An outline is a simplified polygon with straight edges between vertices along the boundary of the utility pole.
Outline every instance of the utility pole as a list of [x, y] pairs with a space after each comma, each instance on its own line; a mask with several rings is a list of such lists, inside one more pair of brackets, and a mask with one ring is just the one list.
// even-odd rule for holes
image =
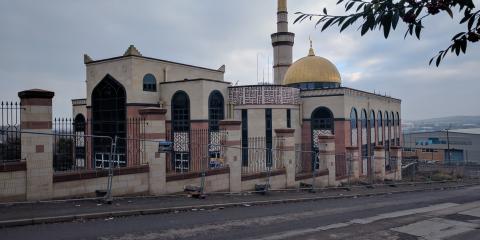
[[450, 126], [451, 126], [450, 124], [449, 128], [446, 129], [447, 137], [447, 151], [448, 155], [447, 160], [448, 158], [448, 163], [450, 163], [451, 159], [450, 147], [449, 134]]

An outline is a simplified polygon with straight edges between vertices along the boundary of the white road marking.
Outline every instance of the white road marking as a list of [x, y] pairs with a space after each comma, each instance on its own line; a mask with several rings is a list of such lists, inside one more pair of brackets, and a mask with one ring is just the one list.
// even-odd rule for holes
[[469, 223], [439, 218], [433, 218], [431, 219], [422, 221], [392, 229], [394, 231], [400, 232], [419, 237], [423, 239], [430, 240], [434, 240], [443, 239], [474, 230], [478, 226], [475, 224]]
[[457, 206], [459, 204], [451, 203], [444, 203], [426, 207], [406, 210], [389, 213], [376, 215], [376, 216], [360, 219], [355, 219], [345, 223], [340, 223], [323, 226], [318, 227], [299, 230], [288, 231], [280, 233], [275, 235], [262, 238], [257, 238], [257, 240], [278, 240], [310, 234], [323, 231], [340, 228], [347, 227], [353, 224], [368, 224], [377, 221], [386, 219], [395, 218], [422, 213], [426, 213], [434, 211], [443, 210], [448, 208]]

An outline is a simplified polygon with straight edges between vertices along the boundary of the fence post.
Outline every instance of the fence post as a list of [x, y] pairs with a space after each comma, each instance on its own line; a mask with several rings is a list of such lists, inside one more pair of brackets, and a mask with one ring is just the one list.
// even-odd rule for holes
[[224, 120], [219, 122], [220, 129], [226, 132], [225, 147], [225, 160], [230, 169], [230, 192], [242, 192], [241, 179], [241, 158], [242, 154], [241, 147], [241, 121], [228, 120]]
[[139, 113], [145, 121], [145, 131], [142, 137], [145, 141], [145, 148], [146, 158], [149, 165], [149, 191], [151, 195], [160, 195], [166, 193], [166, 153], [162, 153], [158, 152], [158, 143], [166, 139], [165, 116], [168, 110], [160, 108], [146, 108], [139, 110]]
[[26, 177], [26, 200], [30, 201], [50, 199], [53, 194], [53, 152], [52, 119], [52, 100], [54, 96], [54, 92], [37, 89], [33, 89], [17, 93], [21, 100], [22, 107], [20, 116], [21, 120], [21, 128], [23, 132], [35, 132], [40, 134], [21, 134], [21, 143], [22, 159], [25, 159], [27, 168]]
[[392, 146], [391, 149], [391, 156], [395, 157], [396, 160], [395, 165], [395, 172], [394, 176], [395, 180], [401, 180], [402, 178], [402, 151], [401, 147], [396, 146]]
[[352, 180], [358, 180], [361, 172], [362, 171], [362, 167], [360, 166], [359, 149], [358, 147], [350, 146], [351, 147], [346, 147], [346, 156], [351, 159], [351, 167], [352, 167], [351, 171], [348, 171], [349, 174], [353, 174], [352, 176], [348, 176], [352, 178]]
[[374, 158], [375, 164], [374, 174], [375, 178], [379, 179], [380, 181], [384, 181], [385, 179], [385, 151], [383, 146], [377, 145], [374, 149]]
[[335, 136], [319, 136], [319, 159], [320, 171], [323, 167], [323, 169], [328, 169], [328, 186], [336, 186], [336, 179], [335, 148]]
[[295, 129], [275, 129], [276, 136], [282, 139], [283, 143], [280, 147], [279, 151], [282, 157], [283, 156], [282, 160], [284, 160], [284, 166], [286, 170], [286, 188], [294, 188], [296, 184], [295, 183], [296, 166], [295, 151], [295, 142], [294, 135]]

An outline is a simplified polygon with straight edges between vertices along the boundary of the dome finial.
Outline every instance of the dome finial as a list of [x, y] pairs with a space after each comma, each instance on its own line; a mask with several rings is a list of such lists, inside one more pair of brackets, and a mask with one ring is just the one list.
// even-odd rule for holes
[[312, 36], [309, 36], [310, 46], [309, 52], [308, 56], [315, 56], [315, 53], [313, 47], [313, 43], [311, 37]]

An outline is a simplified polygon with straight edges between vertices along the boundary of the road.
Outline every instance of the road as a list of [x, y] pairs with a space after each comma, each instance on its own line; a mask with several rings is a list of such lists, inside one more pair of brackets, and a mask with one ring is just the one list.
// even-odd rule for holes
[[378, 239], [386, 240], [403, 239], [480, 239], [480, 185], [462, 189], [409, 193], [369, 197], [257, 206], [248, 206], [210, 210], [195, 209], [191, 211], [168, 214], [140, 216], [40, 225], [0, 229], [0, 239], [87, 239], [120, 240], [140, 239], [144, 240], [163, 239], [260, 239], [264, 240], [293, 239]]

